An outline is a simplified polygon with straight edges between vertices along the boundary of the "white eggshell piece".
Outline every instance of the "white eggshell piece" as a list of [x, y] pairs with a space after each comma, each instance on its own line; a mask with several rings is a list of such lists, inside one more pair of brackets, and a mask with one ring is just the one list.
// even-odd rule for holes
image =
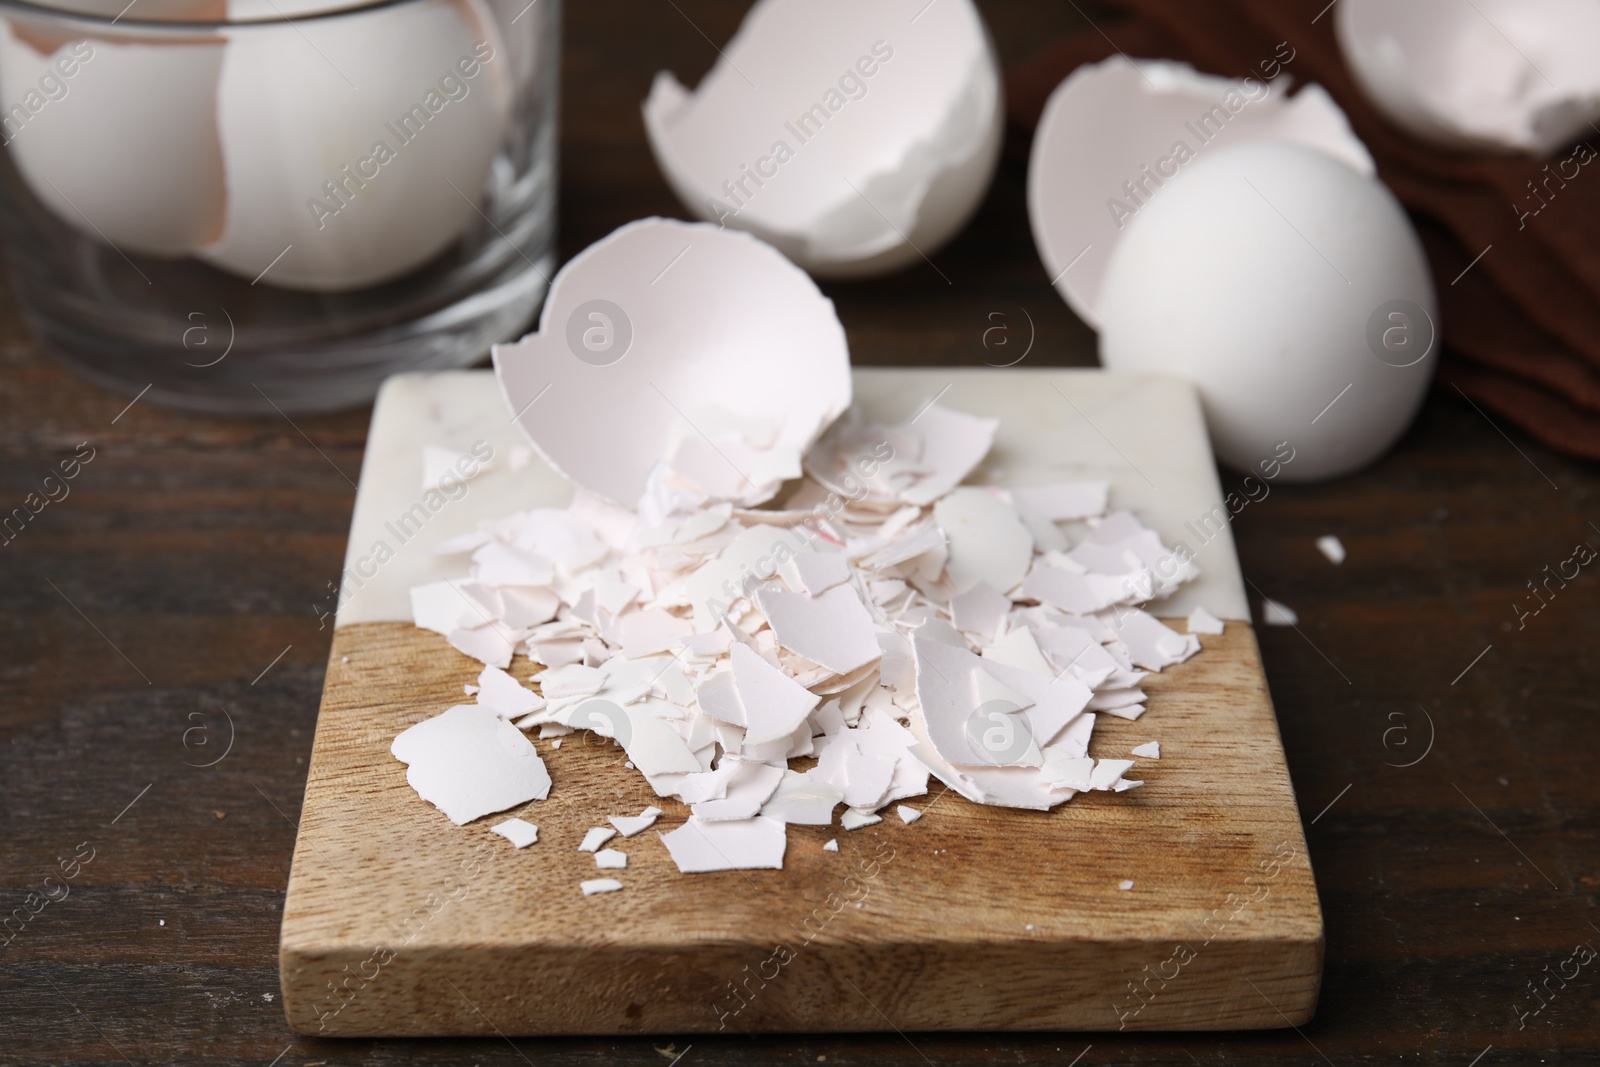
[[265, 284], [321, 291], [339, 291], [377, 284], [409, 272], [442, 252], [475, 220], [493, 159], [499, 147], [511, 101], [508, 58], [483, 0], [423, 0], [300, 22], [253, 26], [234, 32], [226, 50], [217, 99], [227, 189], [226, 219], [219, 239], [201, 250], [202, 258], [223, 269]]
[[226, 45], [221, 36], [180, 43], [147, 41], [104, 34], [68, 42], [43, 55], [23, 19], [0, 19], [0, 98], [6, 105], [4, 140], [28, 188], [59, 218], [88, 237], [105, 241], [126, 254], [183, 255], [219, 233], [224, 215], [223, 165], [218, 136], [218, 86]]
[[1338, 39], [1349, 67], [1368, 99], [1394, 123], [1419, 138], [1450, 148], [1546, 154], [1590, 132], [1600, 113], [1600, 5], [1580, 0], [1341, 0], [1334, 14]]
[[518, 818], [513, 818], [491, 827], [491, 832], [504, 837], [520, 850], [538, 841], [538, 831], [536, 826]]
[[624, 838], [632, 837], [653, 825], [662, 812], [659, 808], [649, 806], [638, 816], [625, 817], [621, 816], [607, 816], [608, 819]]
[[1078, 69], [1053, 92], [1039, 120], [1030, 156], [1027, 197], [1033, 236], [1052, 283], [1071, 308], [1089, 325], [1100, 328], [1103, 279], [1112, 254], [1133, 219], [1204, 159], [1228, 147], [1263, 140], [1289, 141], [1320, 149], [1368, 176], [1375, 172], [1371, 156], [1350, 129], [1344, 114], [1320, 86], [1308, 85], [1289, 97], [1286, 77], [1273, 82], [1207, 76], [1180, 62], [1141, 59], [1132, 61], [1119, 55]]
[[[553, 281], [537, 333], [493, 349], [497, 375], [511, 411], [546, 461], [576, 483], [609, 501], [631, 507], [641, 499], [650, 471], [683, 440], [701, 435], [728, 412], [778, 427], [772, 445], [802, 453], [850, 404], [848, 343], [831, 303], [803, 272], [755, 237], [707, 225], [648, 218], [622, 227], [567, 263]], [[781, 483], [758, 484], [741, 479], [743, 504], [759, 503], [773, 496]]]
[[881, 654], [871, 617], [856, 590], [851, 585], [839, 585], [817, 596], [789, 592], [769, 587], [758, 592], [756, 599], [780, 645], [841, 676], [879, 658]]
[[817, 275], [859, 276], [892, 270], [931, 254], [963, 226], [985, 194], [998, 158], [1004, 114], [997, 63], [981, 19], [971, 0], [873, 0], [758, 0], [699, 87], [691, 93], [666, 71], [658, 75], [642, 111], [658, 165], [687, 208], [704, 219], [753, 232]]
[[1027, 574], [1033, 558], [1034, 539], [1014, 508], [997, 494], [981, 488], [959, 486], [934, 504], [934, 520], [950, 546], [947, 567], [950, 583], [958, 593], [963, 593], [984, 582], [993, 590], [1008, 591], [1020, 583]]
[[685, 873], [745, 869], [781, 869], [786, 845], [785, 823], [762, 816], [743, 820], [704, 822], [692, 817], [675, 830], [659, 835], [680, 871]]
[[1438, 317], [1427, 261], [1404, 213], [1386, 187], [1322, 152], [1285, 142], [1256, 142], [1210, 153], [1147, 205], [1129, 225], [1108, 265], [1100, 303], [1102, 364], [1118, 372], [1174, 374], [1198, 386], [1216, 455], [1233, 468], [1300, 482], [1324, 479], [1358, 469], [1386, 451], [1409, 426], [1433, 374]]
[[551, 779], [533, 745], [518, 729], [481, 705], [459, 705], [404, 730], [391, 744], [392, 755], [408, 765], [406, 779], [419, 796], [441, 809], [456, 825], [548, 795]]

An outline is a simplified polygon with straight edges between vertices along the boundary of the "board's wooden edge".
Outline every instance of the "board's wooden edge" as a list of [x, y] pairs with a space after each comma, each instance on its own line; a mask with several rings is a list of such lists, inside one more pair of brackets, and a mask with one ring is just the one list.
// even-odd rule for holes
[[[1326, 938], [1299, 817], [1281, 828], [1283, 842], [1293, 851], [1295, 876], [1310, 892], [1291, 921], [1236, 927], [1186, 954], [1169, 938], [1094, 938], [1046, 946], [953, 938], [932, 946], [816, 937], [786, 963], [774, 963], [766, 947], [742, 942], [631, 946], [507, 944], [473, 945], [471, 966], [461, 967], [462, 945], [418, 940], [386, 955], [325, 927], [301, 926], [306, 896], [327, 883], [329, 862], [301, 822], [285, 904], [279, 966], [287, 1019], [296, 1032], [324, 1036], [532, 1035], [743, 1031], [1012, 1030], [1206, 1030], [1277, 1028], [1304, 1023], [1314, 1015], [1321, 983]], [[373, 637], [406, 641], [417, 633], [409, 624], [364, 622], [336, 630], [307, 783], [308, 802], [317, 784], [337, 665]], [[1248, 624], [1230, 623], [1245, 662], [1259, 680], [1280, 765], [1281, 740], [1260, 669], [1258, 644]], [[680, 1000], [662, 994], [684, 985], [734, 990], [699, 1015], [683, 1015]], [[975, 987], [969, 974], [998, 967], [1018, 977], [1006, 989]], [[871, 1003], [839, 981], [869, 966], [875, 978]], [[1254, 974], [1251, 984], [1220, 989], [1207, 973]], [[1127, 958], [1149, 961], [1128, 974]], [[594, 975], [610, 975], [597, 987]]]

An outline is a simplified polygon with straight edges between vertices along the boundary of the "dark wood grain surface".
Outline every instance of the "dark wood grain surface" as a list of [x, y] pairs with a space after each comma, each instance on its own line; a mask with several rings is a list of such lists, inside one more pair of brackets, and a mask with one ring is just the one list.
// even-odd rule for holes
[[[0, 951], [0, 1064], [669, 1064], [720, 1063], [1469, 1064], [1600, 1063], [1600, 962], [1570, 963], [1580, 943], [1600, 947], [1600, 684], [1595, 664], [1600, 566], [1550, 590], [1538, 615], [1529, 590], [1586, 540], [1600, 547], [1600, 473], [1498, 428], [1461, 400], [1435, 394], [1396, 451], [1362, 474], [1316, 487], [1277, 486], [1235, 520], [1245, 575], [1257, 589], [1296, 608], [1301, 625], [1259, 631], [1327, 920], [1327, 965], [1319, 1015], [1298, 1032], [1169, 1035], [907, 1035], [627, 1040], [323, 1041], [290, 1035], [278, 1001], [277, 929], [330, 633], [317, 616], [339, 571], [368, 415], [225, 422], [135, 405], [77, 380], [39, 356], [8, 297], [0, 306], [0, 511], [10, 511], [84, 441], [94, 459], [0, 554], [0, 910], [38, 909]], [[568, 5], [561, 222], [565, 255], [638, 215], [680, 213], [649, 157], [637, 110], [658, 67], [696, 80], [738, 23], [737, 0], [595, 0]], [[1091, 364], [1094, 339], [1051, 291], [1028, 236], [1021, 171], [1004, 168], [973, 227], [928, 264], [883, 281], [830, 286], [859, 363], [970, 365], [1009, 360], [984, 346], [985, 329], [1036, 330], [1031, 364]], [[1019, 63], [1053, 34], [1082, 26], [1074, 4], [983, 3], [1004, 62]], [[1351, 558], [1335, 568], [1312, 545], [1327, 532], [1341, 536]]]

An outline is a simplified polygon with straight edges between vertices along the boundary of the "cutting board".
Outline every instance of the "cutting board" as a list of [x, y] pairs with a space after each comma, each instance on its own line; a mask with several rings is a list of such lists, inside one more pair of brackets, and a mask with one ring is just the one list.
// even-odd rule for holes
[[[578, 882], [601, 875], [578, 845], [587, 829], [655, 803], [666, 811], [656, 829], [678, 826], [687, 809], [656, 797], [611, 744], [573, 734], [559, 750], [537, 741], [554, 783], [550, 799], [458, 828], [411, 790], [388, 745], [401, 730], [460, 701], [481, 667], [409, 621], [408, 587], [459, 573], [461, 561], [430, 555], [431, 547], [489, 517], [569, 499], [568, 485], [527, 453], [489, 371], [392, 378], [374, 411], [283, 918], [280, 959], [285, 1012], [296, 1031], [325, 1035], [528, 1035], [789, 1031], [1222, 1029], [1282, 1027], [1307, 1021], [1315, 1008], [1325, 943], [1316, 890], [1230, 534], [1196, 396], [1176, 379], [1019, 369], [856, 370], [856, 402], [873, 420], [904, 421], [937, 394], [943, 406], [1002, 419], [995, 450], [973, 481], [1023, 485], [1092, 476], [1112, 480], [1112, 501], [1192, 552], [1203, 576], [1154, 611], [1181, 631], [1190, 608], [1202, 604], [1228, 623], [1193, 659], [1147, 679], [1148, 712], [1135, 722], [1101, 715], [1090, 753], [1124, 758], [1135, 745], [1159, 739], [1162, 759], [1138, 764], [1145, 787], [1122, 794], [1085, 793], [1047, 814], [974, 805], [933, 781], [911, 825], [893, 815], [865, 829], [790, 826], [784, 870], [679, 874], [653, 830], [612, 844], [629, 855], [622, 891], [585, 898]], [[423, 446], [470, 447], [493, 447], [491, 468], [430, 511], [420, 482]], [[539, 842], [519, 851], [488, 828], [513, 813], [539, 825]], [[519, 657], [511, 673], [525, 678], [535, 669]]]

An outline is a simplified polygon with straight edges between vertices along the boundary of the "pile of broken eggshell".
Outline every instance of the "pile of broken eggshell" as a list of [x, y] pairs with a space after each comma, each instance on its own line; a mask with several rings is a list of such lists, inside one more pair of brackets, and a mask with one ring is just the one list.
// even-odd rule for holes
[[[1000, 423], [923, 398], [903, 425], [873, 425], [848, 408], [848, 375], [838, 404], [821, 406], [805, 449], [781, 443], [797, 429], [781, 388], [752, 393], [740, 415], [696, 408], [695, 429], [659, 446], [635, 507], [620, 506], [581, 482], [567, 508], [539, 508], [484, 522], [434, 549], [462, 560], [462, 577], [411, 589], [414, 621], [483, 665], [465, 703], [409, 727], [392, 744], [413, 789], [458, 825], [548, 797], [553, 784], [533, 740], [556, 747], [577, 730], [610, 739], [656, 794], [688, 805], [688, 819], [658, 835], [681, 872], [783, 867], [789, 823], [855, 829], [878, 822], [891, 804], [906, 823], [921, 813], [901, 802], [928, 794], [930, 776], [970, 802], [1046, 811], [1086, 790], [1121, 792], [1139, 786], [1132, 759], [1090, 758], [1089, 740], [1100, 713], [1136, 720], [1144, 711], [1143, 677], [1189, 658], [1221, 623], [1200, 609], [1181, 635], [1137, 606], [1167, 596], [1199, 572], [1128, 511], [1109, 510], [1106, 481], [1079, 481], [1014, 488], [964, 484], [988, 456]], [[505, 369], [518, 359], [536, 359], [569, 394], [599, 372], [562, 354], [556, 322], [594, 293], [578, 284], [582, 271], [555, 282], [539, 333], [495, 353], [512, 411], [524, 407]], [[735, 257], [761, 246], [747, 235], [659, 220], [628, 227], [579, 258], [637, 260], [652, 233], [688, 234], [707, 264], [726, 243]], [[642, 814], [598, 812], [582, 846], [603, 870], [626, 867], [626, 854], [605, 844], [649, 829], [664, 812], [652, 806]], [[755, 268], [755, 285], [795, 287], [805, 307], [833, 311], [806, 277], [773, 252], [769, 278]], [[648, 317], [635, 294], [617, 293], [635, 308], [634, 374], [651, 374]], [[537, 840], [536, 827], [516, 818], [492, 827], [521, 848]], [[520, 653], [538, 668], [524, 683], [506, 671]], [[586, 895], [623, 888], [615, 877], [583, 882]], [[523, 421], [548, 461], [547, 424]], [[815, 357], [849, 366], [844, 345]], [[1128, 754], [1159, 759], [1159, 746], [1147, 742]], [[739, 472], [767, 471], [759, 484]]]

